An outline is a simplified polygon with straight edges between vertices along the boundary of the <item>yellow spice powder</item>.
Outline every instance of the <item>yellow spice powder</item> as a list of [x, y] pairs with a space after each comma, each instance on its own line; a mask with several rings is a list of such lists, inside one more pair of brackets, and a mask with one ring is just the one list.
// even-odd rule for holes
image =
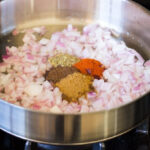
[[79, 97], [83, 96], [84, 95], [88, 92], [92, 90], [93, 89], [92, 87], [92, 83], [93, 79], [92, 77], [88, 75], [84, 75], [78, 72], [74, 72], [76, 73], [71, 74], [57, 82], [56, 85], [60, 90], [63, 94], [66, 99], [66, 100], [71, 101], [77, 101]]

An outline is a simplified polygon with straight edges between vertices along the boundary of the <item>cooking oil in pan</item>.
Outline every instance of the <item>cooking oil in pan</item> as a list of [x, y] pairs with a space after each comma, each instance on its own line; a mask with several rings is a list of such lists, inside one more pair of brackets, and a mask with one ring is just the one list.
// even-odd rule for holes
[[[126, 32], [127, 33], [123, 33], [119, 34], [116, 32], [118, 35], [116, 36], [115, 34], [114, 38], [119, 41], [124, 41], [127, 45], [129, 47], [134, 49], [140, 53], [144, 58], [146, 60], [150, 57], [148, 53], [147, 52], [147, 47], [144, 45], [142, 40]], [[6, 53], [5, 52], [6, 46], [15, 46], [17, 47], [23, 45], [23, 41], [22, 41], [24, 34], [25, 33], [20, 32], [20, 33], [14, 36], [12, 33], [12, 32], [5, 35], [0, 35], [0, 59], [1, 61], [1, 56]], [[50, 39], [51, 35], [56, 32], [61, 31], [67, 27], [67, 24], [60, 24], [62, 25], [57, 24], [55, 25], [50, 25], [46, 26], [45, 25], [47, 32], [43, 35], [36, 34], [37, 40], [39, 40], [44, 37]], [[82, 31], [82, 29], [84, 26], [83, 24], [79, 24], [78, 26], [76, 23], [75, 27], [80, 31]]]

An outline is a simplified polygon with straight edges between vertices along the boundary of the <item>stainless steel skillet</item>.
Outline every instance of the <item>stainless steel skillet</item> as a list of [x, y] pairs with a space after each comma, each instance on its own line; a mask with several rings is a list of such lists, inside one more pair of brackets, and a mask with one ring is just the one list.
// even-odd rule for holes
[[[139, 5], [130, 1], [124, 0], [75, 0], [29, 0], [31, 1], [23, 0], [5, 0], [0, 3], [0, 31], [1, 35], [0, 44], [0, 54], [4, 53], [4, 47], [8, 44], [17, 44], [18, 40], [8, 43], [6, 42], [7, 34], [15, 28], [19, 28], [21, 29], [33, 26], [43, 25], [47, 25], [51, 27], [49, 33], [59, 30], [69, 23], [73, 24], [76, 26], [81, 27], [89, 23], [94, 22], [103, 24], [111, 28], [114, 28], [120, 35], [120, 39], [124, 39], [129, 46], [137, 49], [142, 54], [145, 59], [150, 59], [150, 13]], [[128, 131], [136, 126], [150, 114], [150, 101], [149, 92], [147, 94], [132, 102], [117, 108], [105, 111], [101, 111], [92, 113], [66, 114], [56, 114], [39, 112], [26, 109], [10, 104], [0, 99], [0, 128], [9, 133], [25, 139], [45, 143], [61, 145], [74, 145], [92, 143], [109, 139], [115, 137]]]

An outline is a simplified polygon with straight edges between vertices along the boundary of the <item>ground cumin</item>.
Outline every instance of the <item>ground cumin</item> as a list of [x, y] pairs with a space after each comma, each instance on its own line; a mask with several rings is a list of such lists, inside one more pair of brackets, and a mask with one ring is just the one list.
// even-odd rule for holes
[[92, 83], [93, 79], [92, 77], [88, 75], [84, 75], [78, 72], [74, 72], [76, 73], [71, 74], [57, 82], [56, 85], [60, 90], [63, 94], [63, 96], [66, 100], [71, 101], [77, 101], [78, 99], [79, 98], [84, 95], [88, 92], [92, 91], [93, 90]]

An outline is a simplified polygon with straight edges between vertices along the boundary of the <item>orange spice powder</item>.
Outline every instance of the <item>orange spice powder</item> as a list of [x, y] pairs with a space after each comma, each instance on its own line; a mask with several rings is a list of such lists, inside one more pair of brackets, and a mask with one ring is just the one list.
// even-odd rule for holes
[[80, 61], [73, 65], [73, 66], [79, 70], [80, 70], [81, 73], [90, 75], [97, 79], [103, 78], [101, 77], [104, 75], [102, 75], [105, 69], [104, 65], [98, 61], [94, 59], [91, 59], [87, 58], [85, 59], [81, 59]]

